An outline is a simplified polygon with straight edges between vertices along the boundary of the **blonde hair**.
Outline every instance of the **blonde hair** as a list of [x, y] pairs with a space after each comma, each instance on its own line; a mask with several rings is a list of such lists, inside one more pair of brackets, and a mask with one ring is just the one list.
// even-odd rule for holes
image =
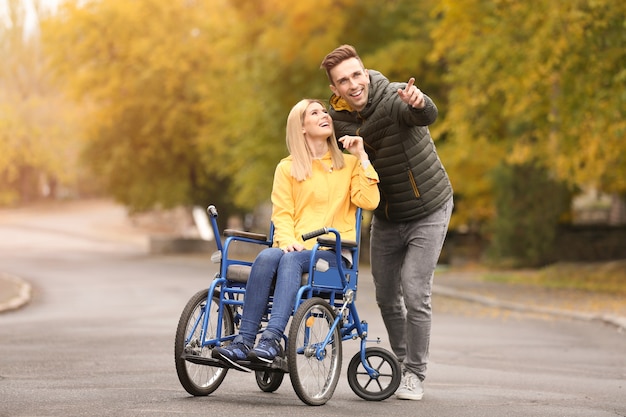
[[[306, 110], [311, 103], [318, 103], [325, 108], [327, 107], [319, 100], [313, 99], [303, 99], [293, 106], [287, 118], [286, 135], [286, 142], [288, 150], [293, 160], [291, 170], [291, 174], [296, 180], [301, 181], [312, 176], [312, 155], [303, 132], [304, 119]], [[333, 169], [342, 169], [344, 166], [344, 160], [342, 151], [338, 147], [334, 131], [327, 139], [332, 161]]]

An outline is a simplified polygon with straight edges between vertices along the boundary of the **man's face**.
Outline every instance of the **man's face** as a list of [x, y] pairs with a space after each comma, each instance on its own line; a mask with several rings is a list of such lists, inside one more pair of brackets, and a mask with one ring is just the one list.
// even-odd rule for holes
[[368, 100], [369, 86], [370, 79], [368, 73], [362, 66], [359, 60], [355, 58], [351, 58], [342, 62], [333, 68], [330, 73], [333, 83], [330, 88], [334, 94], [343, 98], [354, 110], [361, 111], [366, 105]]

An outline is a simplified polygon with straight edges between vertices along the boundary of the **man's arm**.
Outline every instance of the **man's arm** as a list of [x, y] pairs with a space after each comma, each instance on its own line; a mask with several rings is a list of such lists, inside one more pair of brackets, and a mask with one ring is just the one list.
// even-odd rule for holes
[[404, 88], [398, 88], [397, 93], [398, 95], [396, 99], [399, 103], [401, 120], [406, 124], [410, 126], [427, 126], [435, 122], [438, 115], [438, 109], [432, 100], [414, 85], [415, 78], [411, 78]]

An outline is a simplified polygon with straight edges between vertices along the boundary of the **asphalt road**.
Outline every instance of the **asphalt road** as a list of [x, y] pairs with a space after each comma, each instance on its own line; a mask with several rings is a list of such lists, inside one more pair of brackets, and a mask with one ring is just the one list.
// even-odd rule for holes
[[[145, 243], [139, 236], [115, 237], [111, 226], [96, 211], [89, 220], [68, 213], [24, 219], [0, 221], [0, 271], [22, 277], [32, 284], [33, 298], [27, 306], [0, 314], [0, 416], [137, 416], [214, 415], [371, 416], [385, 414], [415, 416], [626, 416], [626, 335], [609, 326], [591, 322], [531, 316], [520, 312], [503, 314], [497, 309], [488, 309], [446, 297], [436, 297], [431, 352], [425, 398], [418, 402], [391, 399], [381, 402], [366, 402], [351, 392], [344, 374], [349, 360], [358, 347], [356, 342], [344, 342], [343, 375], [332, 399], [323, 407], [309, 407], [300, 402], [286, 377], [281, 387], [273, 394], [261, 393], [252, 375], [230, 371], [221, 387], [209, 397], [193, 398], [186, 393], [178, 381], [174, 367], [173, 344], [177, 320], [186, 302], [198, 290], [207, 286], [216, 268], [205, 256], [152, 256], [147, 253]], [[370, 336], [381, 338], [384, 348], [386, 336], [373, 299], [370, 275], [361, 271], [358, 306], [361, 317], [370, 323]], [[101, 222], [104, 233], [95, 234], [62, 226], [90, 222]]]

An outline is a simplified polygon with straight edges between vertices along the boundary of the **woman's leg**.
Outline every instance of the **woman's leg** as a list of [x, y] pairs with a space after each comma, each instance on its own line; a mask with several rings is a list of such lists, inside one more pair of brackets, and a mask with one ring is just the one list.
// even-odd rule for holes
[[246, 295], [244, 303], [240, 334], [247, 345], [253, 346], [254, 344], [261, 320], [267, 308], [271, 286], [284, 253], [280, 248], [267, 248], [260, 252], [253, 264], [248, 282], [246, 286]]
[[[280, 261], [278, 268], [272, 308], [269, 323], [261, 338], [280, 339], [282, 336], [293, 311], [296, 295], [301, 285], [302, 274], [308, 271], [310, 264], [311, 250], [305, 250], [300, 252], [291, 252], [284, 254]], [[320, 249], [317, 253], [316, 258], [322, 258], [328, 261], [331, 267], [335, 267], [337, 265], [335, 252]]]

